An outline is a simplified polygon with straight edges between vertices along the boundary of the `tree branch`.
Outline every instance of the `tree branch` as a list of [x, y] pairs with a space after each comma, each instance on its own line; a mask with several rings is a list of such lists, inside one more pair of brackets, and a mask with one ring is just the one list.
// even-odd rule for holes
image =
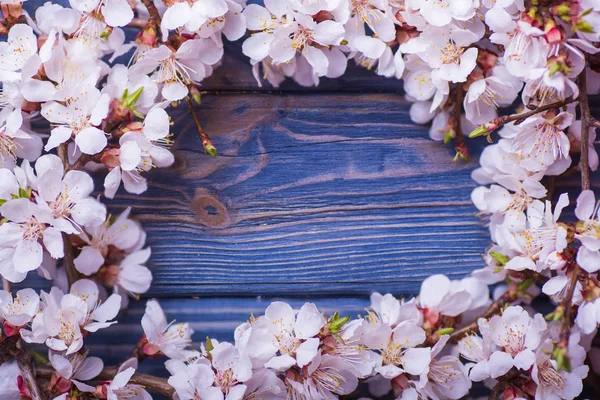
[[46, 398], [45, 394], [41, 391], [36, 379], [36, 371], [33, 365], [33, 356], [23, 348], [20, 339], [14, 342], [13, 338], [9, 338], [0, 343], [0, 348], [16, 360], [21, 371], [21, 376], [29, 389], [31, 400], [45, 400]]
[[582, 190], [590, 190], [590, 179], [589, 175], [590, 171], [589, 164], [589, 133], [591, 117], [587, 94], [587, 67], [584, 67], [584, 69], [578, 78], [578, 83], [580, 95], [579, 96], [579, 106], [581, 113], [581, 161], [580, 159], [581, 168]]
[[208, 135], [202, 126], [198, 117], [195, 111], [194, 105], [189, 95], [186, 99], [188, 104], [189, 109], [191, 113], [197, 128], [197, 130], [206, 154], [211, 154], [214, 158], [216, 155], [216, 149], [212, 143]]
[[[129, 382], [143, 386], [149, 390], [154, 391], [170, 398], [174, 395], [174, 389], [168, 383], [167, 379], [156, 377], [152, 375], [139, 373], [137, 371], [132, 377]], [[109, 366], [104, 368], [101, 372], [95, 379], [98, 380], [112, 380], [118, 372], [118, 367]], [[47, 379], [51, 377], [55, 371], [49, 366], [38, 366], [37, 371], [39, 376]]]
[[[506, 303], [510, 303], [518, 299], [518, 287], [516, 283], [513, 283], [505, 293], [493, 302], [483, 314], [477, 319], [482, 318], [488, 319], [495, 315], [500, 313], [501, 309]], [[460, 329], [453, 332], [450, 336], [450, 340], [452, 343], [456, 343], [462, 339], [462, 338], [471, 333], [478, 333], [479, 327], [476, 319], [474, 322]]]
[[542, 112], [552, 109], [560, 108], [577, 100], [576, 98], [568, 97], [566, 99], [553, 103], [537, 107], [536, 109], [521, 113], [502, 116], [495, 119], [487, 123], [481, 125], [472, 132], [468, 137], [472, 138], [484, 135], [488, 135], [506, 124], [513, 122], [517, 125], [521, 124], [525, 119]]
[[161, 18], [159, 12], [157, 8], [154, 4], [153, 0], [141, 0], [142, 4], [146, 7], [149, 13], [150, 17], [147, 22], [145, 26], [151, 25], [151, 24], [156, 26], [156, 27], [160, 26], [161, 20]]

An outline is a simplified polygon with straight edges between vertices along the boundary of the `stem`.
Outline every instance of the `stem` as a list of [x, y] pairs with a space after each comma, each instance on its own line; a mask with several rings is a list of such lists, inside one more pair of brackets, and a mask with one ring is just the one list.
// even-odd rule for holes
[[462, 131], [461, 123], [462, 107], [465, 91], [462, 85], [459, 85], [456, 89], [453, 108], [451, 112], [451, 115], [454, 120], [454, 130], [455, 134], [454, 139], [454, 145], [456, 153], [453, 162], [460, 158], [466, 162], [470, 162], [470, 155], [464, 139], [464, 135]]
[[590, 123], [592, 119], [589, 106], [587, 94], [587, 85], [586, 81], [587, 79], [586, 66], [578, 78], [578, 84], [580, 93], [579, 100], [579, 106], [581, 113], [581, 161], [580, 159], [581, 168], [582, 190], [590, 190], [590, 179], [589, 175], [590, 171], [589, 164], [589, 135]]
[[161, 18], [159, 12], [157, 8], [154, 4], [153, 0], [141, 0], [142, 4], [146, 7], [149, 13], [150, 17], [148, 20], [146, 25], [155, 25], [156, 27], [160, 26]]
[[6, 278], [2, 278], [2, 289], [7, 292], [11, 293], [12, 291], [12, 282], [8, 281]]
[[197, 128], [198, 133], [206, 153], [212, 155], [213, 157], [216, 156], [216, 149], [212, 143], [208, 135], [202, 126], [199, 119], [197, 115], [192, 101], [189, 95], [186, 99], [188, 104], [188, 106], [192, 115]]
[[[174, 390], [168, 383], [167, 379], [156, 377], [152, 375], [138, 373], [136, 372], [128, 382], [141, 385], [146, 388], [161, 394], [169, 398], [173, 397]], [[105, 367], [95, 379], [98, 380], [112, 380], [118, 372], [118, 367]], [[55, 371], [49, 366], [41, 366], [37, 368], [39, 376], [45, 378], [50, 378]]]
[[0, 345], [0, 349], [7, 353], [16, 360], [21, 371], [21, 376], [29, 389], [31, 400], [45, 400], [45, 396], [38, 384], [36, 378], [36, 370], [33, 365], [33, 358], [30, 352], [25, 351], [20, 340], [15, 341], [8, 338], [3, 341]]
[[[73, 249], [69, 235], [63, 232], [62, 235], [64, 250], [63, 266], [64, 266], [66, 273], [69, 287], [80, 278], [80, 274], [76, 269], [74, 265], [74, 254]], [[65, 173], [72, 169], [81, 169], [79, 168], [73, 168], [85, 157], [81, 156], [74, 165], [69, 164], [68, 153], [67, 143], [63, 143], [57, 148], [57, 152], [65, 168]]]
[[149, 20], [141, 18], [133, 18], [131, 22], [125, 26], [129, 28], [143, 29], [148, 25], [149, 21]]
[[[517, 284], [512, 284], [506, 292], [492, 303], [484, 313], [477, 319], [482, 318], [488, 319], [495, 315], [500, 313], [502, 307], [507, 303], [515, 301], [518, 297]], [[474, 322], [460, 329], [453, 332], [450, 336], [450, 341], [455, 344], [468, 334], [478, 332], [479, 328], [476, 319]]]
[[74, 254], [73, 249], [69, 235], [63, 232], [62, 235], [64, 247], [64, 252], [63, 265], [65, 269], [67, 277], [69, 289], [71, 288], [72, 284], [81, 278], [81, 274], [76, 270], [74, 263]]

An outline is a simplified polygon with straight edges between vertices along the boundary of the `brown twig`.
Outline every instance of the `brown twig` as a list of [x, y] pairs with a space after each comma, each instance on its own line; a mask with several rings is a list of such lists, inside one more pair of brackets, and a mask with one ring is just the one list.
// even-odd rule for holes
[[[68, 234], [63, 232], [62, 234], [64, 250], [63, 265], [65, 269], [69, 287], [80, 278], [80, 274], [76, 269], [74, 265], [74, 254], [72, 244]], [[68, 154], [67, 143], [62, 143], [57, 149], [57, 153], [63, 164], [66, 172], [70, 170], [81, 160], [83, 156], [73, 165], [71, 165], [68, 159]]]
[[125, 26], [129, 28], [144, 29], [148, 24], [149, 20], [141, 18], [133, 18], [131, 22]]
[[457, 161], [458, 157], [462, 159], [466, 162], [470, 162], [470, 155], [464, 139], [464, 136], [461, 125], [462, 107], [465, 91], [463, 86], [460, 85], [456, 88], [455, 92], [453, 108], [451, 112], [454, 126], [454, 145], [456, 153], [453, 162]]
[[198, 133], [206, 153], [212, 155], [213, 157], [216, 156], [216, 149], [212, 143], [208, 135], [202, 126], [198, 117], [196, 113], [192, 100], [189, 96], [186, 98], [188, 105], [189, 109], [197, 128]]
[[30, 352], [25, 351], [19, 338], [15, 341], [13, 338], [9, 338], [0, 343], [0, 349], [7, 353], [16, 360], [21, 371], [21, 376], [26, 384], [30, 394], [31, 400], [44, 400], [47, 398], [38, 385], [37, 380], [36, 370], [33, 365], [33, 358]]
[[581, 161], [580, 159], [581, 168], [582, 190], [590, 190], [590, 179], [589, 175], [590, 171], [589, 164], [589, 133], [591, 117], [587, 94], [587, 82], [586, 66], [578, 78], [578, 84], [580, 93], [579, 106], [581, 113]]
[[[510, 303], [518, 299], [518, 291], [517, 284], [513, 283], [506, 292], [492, 303], [488, 308], [479, 318], [483, 318], [488, 319], [495, 315], [499, 314], [502, 308], [506, 303]], [[452, 343], [456, 343], [465, 336], [471, 333], [477, 333], [479, 329], [477, 321], [476, 319], [474, 322], [460, 329], [453, 332], [450, 336], [450, 340]]]
[[[148, 389], [161, 394], [169, 398], [173, 397], [174, 390], [168, 383], [167, 379], [156, 377], [148, 374], [136, 373], [132, 377], [129, 382], [143, 386]], [[118, 372], [118, 368], [110, 366], [104, 368], [101, 372], [95, 379], [98, 380], [112, 380]], [[45, 378], [51, 378], [55, 370], [49, 366], [38, 366], [37, 371], [39, 376]]]
[[2, 280], [2, 289], [10, 293], [12, 292], [12, 282], [8, 281], [7, 279], [3, 277]]
[[481, 125], [468, 136], [471, 138], [484, 135], [488, 136], [488, 141], [492, 142], [489, 135], [506, 124], [514, 122], [516, 126], [520, 124], [528, 118], [539, 113], [552, 109], [560, 108], [571, 103], [575, 102], [578, 98], [568, 97], [566, 99], [538, 107], [533, 110], [521, 113], [501, 116], [487, 123]]
[[74, 263], [74, 256], [73, 247], [69, 235], [63, 232], [62, 235], [64, 247], [63, 265], [65, 269], [69, 288], [73, 285], [72, 284], [81, 278], [81, 274], [76, 270]]
[[161, 20], [160, 14], [157, 8], [154, 4], [153, 0], [141, 0], [142, 4], [146, 7], [150, 16], [150, 17], [147, 22], [146, 26], [151, 25], [155, 25], [156, 27], [160, 26]]

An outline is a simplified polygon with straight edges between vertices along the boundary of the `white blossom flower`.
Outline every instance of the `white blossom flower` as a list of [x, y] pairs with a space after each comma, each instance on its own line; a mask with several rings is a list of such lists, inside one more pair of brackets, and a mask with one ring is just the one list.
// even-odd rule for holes
[[166, 317], [157, 300], [149, 300], [146, 304], [146, 309], [142, 319], [142, 326], [148, 343], [144, 347], [145, 354], [153, 355], [161, 352], [170, 358], [175, 359], [184, 359], [186, 356], [185, 350], [191, 343], [191, 335], [194, 333], [187, 323], [174, 324], [175, 321], [167, 323]]
[[76, 353], [69, 356], [63, 356], [58, 353], [54, 353], [50, 351], [48, 357], [52, 366], [60, 377], [72, 383], [82, 392], [86, 392], [91, 393], [95, 391], [95, 386], [91, 386], [81, 381], [87, 381], [92, 379], [99, 375], [105, 365], [99, 357], [87, 357], [87, 354]]
[[545, 204], [538, 200], [533, 201], [529, 206], [527, 212], [527, 228], [521, 232], [515, 233], [514, 236], [507, 235], [513, 249], [521, 254], [514, 257], [506, 264], [506, 268], [517, 271], [528, 269], [536, 271], [540, 271], [547, 267], [546, 263], [550, 257], [557, 253], [561, 253], [567, 245], [567, 230], [557, 222], [564, 207], [568, 206], [569, 200], [567, 194], [561, 194], [553, 212], [551, 210], [551, 203], [547, 200]]
[[546, 329], [546, 323], [544, 319], [540, 314], [536, 314], [534, 318], [531, 318], [526, 310], [519, 306], [512, 306], [505, 309], [502, 315], [492, 317], [489, 322], [489, 329], [492, 342], [502, 349], [492, 352], [488, 366], [491, 377], [495, 378], [503, 375], [513, 367], [527, 371], [534, 364], [536, 359], [535, 352], [539, 345], [542, 337], [541, 335]]
[[39, 309], [39, 297], [33, 289], [27, 288], [18, 291], [14, 300], [11, 294], [4, 290], [0, 290], [0, 319], [3, 323], [2, 327], [4, 335], [11, 336], [18, 333], [19, 328], [24, 326], [31, 322], [33, 318], [37, 313]]
[[215, 44], [211, 39], [189, 39], [182, 43], [180, 47], [175, 51], [165, 45], [150, 50], [141, 55], [129, 71], [130, 76], [153, 73], [152, 77], [155, 83], [162, 86], [161, 95], [168, 101], [177, 101], [183, 99], [188, 93], [188, 85], [200, 82], [212, 73], [212, 66], [220, 60], [223, 54], [223, 49]]
[[288, 303], [280, 302], [272, 302], [265, 311], [265, 315], [259, 318], [252, 326], [246, 350], [254, 366], [263, 365], [278, 371], [284, 371], [294, 365], [301, 367], [308, 365], [318, 354], [319, 339], [315, 337], [327, 322], [314, 304], [304, 303], [297, 315]]
[[86, 275], [90, 275], [97, 272], [104, 263], [111, 245], [120, 250], [125, 250], [130, 248], [138, 242], [141, 232], [138, 225], [128, 218], [131, 210], [130, 206], [113, 221], [110, 217], [104, 222], [96, 227], [87, 228], [79, 236], [87, 245], [83, 246], [80, 253], [74, 260], [74, 264], [78, 271]]
[[599, 210], [600, 206], [592, 190], [583, 190], [580, 194], [577, 200], [577, 206], [575, 210], [575, 214], [579, 220], [575, 237], [580, 240], [583, 246], [578, 249], [577, 261], [580, 266], [589, 273], [593, 273], [600, 270], [600, 215]]
[[44, 149], [48, 151], [73, 138], [78, 147], [83, 153], [93, 155], [103, 150], [107, 144], [106, 134], [99, 127], [108, 114], [109, 104], [109, 97], [105, 94], [101, 94], [99, 90], [94, 87], [80, 87], [80, 92], [65, 105], [54, 101], [42, 104], [42, 116], [57, 126], [52, 129], [50, 138]]
[[137, 359], [133, 358], [123, 363], [119, 368], [118, 372], [108, 385], [105, 384], [107, 400], [152, 400], [152, 396], [145, 390], [143, 386], [137, 384], [129, 383], [130, 380], [137, 368]]

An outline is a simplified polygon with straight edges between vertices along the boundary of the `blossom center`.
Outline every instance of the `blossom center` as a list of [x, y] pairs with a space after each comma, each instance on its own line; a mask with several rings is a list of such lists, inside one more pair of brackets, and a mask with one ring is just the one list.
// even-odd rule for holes
[[540, 382], [546, 386], [550, 386], [555, 388], [559, 390], [563, 390], [565, 384], [563, 379], [550, 362], [551, 361], [545, 360], [542, 364], [538, 364], [538, 375]]

